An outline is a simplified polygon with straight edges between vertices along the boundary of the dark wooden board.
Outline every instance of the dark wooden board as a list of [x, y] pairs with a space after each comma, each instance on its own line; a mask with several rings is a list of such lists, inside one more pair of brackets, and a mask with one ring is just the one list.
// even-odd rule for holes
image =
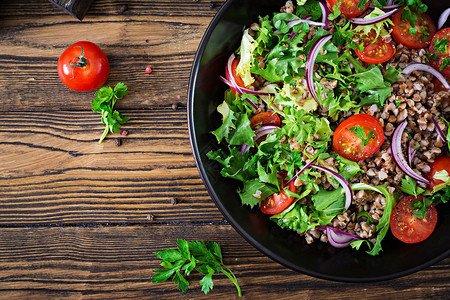
[[0, 229], [0, 295], [23, 298], [43, 298], [54, 297], [58, 298], [137, 299], [183, 299], [238, 298], [233, 284], [223, 275], [214, 276], [214, 288], [208, 296], [203, 295], [198, 282], [202, 277], [194, 273], [190, 276], [191, 285], [187, 294], [178, 291], [174, 283], [170, 281], [158, 284], [150, 282], [154, 269], [159, 269], [159, 261], [153, 253], [163, 249], [176, 247], [176, 239], [198, 240], [215, 241], [221, 243], [225, 264], [233, 270], [243, 291], [244, 299], [443, 299], [447, 297], [450, 291], [448, 273], [450, 258], [420, 272], [398, 279], [378, 283], [356, 284], [333, 282], [318, 279], [289, 270], [261, 254], [246, 242], [228, 225], [166, 226], [150, 225], [146, 227], [94, 227], [24, 228], [20, 229], [4, 228]]

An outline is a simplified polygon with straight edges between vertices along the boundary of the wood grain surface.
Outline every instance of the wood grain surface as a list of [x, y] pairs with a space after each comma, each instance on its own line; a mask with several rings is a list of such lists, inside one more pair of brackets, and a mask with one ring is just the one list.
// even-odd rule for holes
[[[424, 270], [405, 277], [381, 283], [351, 284], [326, 281], [297, 273], [269, 259], [240, 237], [224, 219], [211, 200], [200, 178], [191, 152], [186, 117], [186, 98], [190, 69], [199, 43], [209, 23], [224, 1], [213, 1], [214, 7], [210, 9], [210, 1], [193, 0], [127, 1], [95, 0], [81, 23], [47, 1], [41, 0], [1, 0], [0, 5], [0, 169], [0, 299], [106, 299], [170, 299], [237, 298], [234, 286], [225, 276], [215, 276], [213, 290], [207, 297], [201, 292], [198, 275], [192, 275], [190, 290], [186, 295], [179, 291], [172, 282], [153, 284], [150, 279], [160, 262], [153, 253], [166, 248], [175, 248], [177, 239], [217, 241], [222, 245], [225, 263], [235, 272], [246, 299], [350, 299], [358, 298], [447, 299], [450, 292], [450, 257]], [[70, 91], [60, 82], [56, 70], [58, 57], [68, 45], [79, 40], [87, 40], [97, 43], [110, 59], [111, 69], [107, 85], [123, 81], [128, 85], [130, 93], [116, 105], [120, 112], [131, 118], [123, 127], [130, 132], [127, 137], [112, 133], [101, 145], [97, 142], [104, 129], [99, 116], [91, 111], [90, 101], [94, 96], [93, 92], [82, 93]], [[144, 72], [148, 65], [154, 70], [150, 75]]]

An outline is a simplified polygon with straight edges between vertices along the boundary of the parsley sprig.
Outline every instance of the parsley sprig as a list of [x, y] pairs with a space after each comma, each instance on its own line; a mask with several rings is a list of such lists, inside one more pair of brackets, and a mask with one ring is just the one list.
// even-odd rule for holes
[[127, 87], [124, 83], [118, 83], [114, 88], [106, 86], [100, 88], [96, 93], [96, 98], [91, 101], [92, 108], [93, 112], [102, 114], [101, 121], [105, 126], [105, 129], [99, 141], [101, 143], [109, 132], [119, 132], [122, 124], [129, 120], [129, 118], [123, 115], [116, 110], [114, 110], [114, 106], [118, 100], [122, 98], [128, 94]]
[[363, 147], [367, 145], [372, 137], [374, 136], [374, 131], [370, 131], [367, 135], [362, 127], [358, 125], [359, 126], [354, 126], [348, 129], [352, 132], [360, 139], [361, 139], [361, 149], [362, 151]]
[[203, 291], [206, 295], [213, 287], [212, 274], [222, 273], [230, 279], [236, 287], [239, 297], [242, 296], [240, 287], [234, 274], [223, 262], [221, 249], [219, 244], [214, 242], [194, 241], [188, 241], [181, 239], [177, 239], [177, 246], [178, 250], [174, 249], [165, 249], [159, 252], [155, 253], [158, 258], [162, 259], [161, 266], [165, 269], [153, 270], [157, 273], [152, 276], [152, 282], [159, 283], [167, 280], [172, 277], [173, 282], [177, 284], [178, 288], [184, 292], [187, 292], [189, 284], [183, 273], [188, 277], [194, 269], [205, 276], [199, 281]]
[[417, 182], [414, 179], [407, 175], [405, 175], [405, 178], [403, 178], [400, 186], [399, 187], [400, 190], [410, 195], [417, 197], [425, 191], [425, 190], [417, 186]]
[[429, 206], [433, 203], [433, 200], [428, 198], [423, 198], [423, 200], [422, 201], [418, 200], [413, 202], [412, 205], [412, 207], [416, 209], [413, 210], [413, 215], [420, 219], [423, 219], [426, 215], [426, 211]]

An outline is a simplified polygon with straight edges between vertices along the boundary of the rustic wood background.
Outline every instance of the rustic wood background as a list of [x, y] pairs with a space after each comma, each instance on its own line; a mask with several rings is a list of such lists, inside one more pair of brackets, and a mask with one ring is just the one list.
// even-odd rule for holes
[[[224, 1], [204, 1], [181, 0], [129, 1], [95, 0], [83, 21], [79, 21], [45, 0], [1, 0], [0, 8], [0, 299], [51, 298], [204, 298], [198, 282], [199, 276], [191, 275], [191, 288], [187, 294], [178, 291], [172, 282], [151, 284], [151, 276], [160, 263], [153, 253], [162, 249], [175, 247], [177, 238], [192, 240], [204, 239], [221, 242], [225, 262], [236, 274], [245, 298], [312, 299], [376, 298], [445, 299], [450, 293], [450, 257], [416, 274], [386, 282], [365, 284], [351, 284], [326, 281], [300, 274], [284, 267], [264, 256], [241, 238], [223, 218], [209, 197], [197, 171], [189, 143], [186, 113], [186, 99], [189, 73], [198, 44], [207, 26]], [[79, 40], [87, 40], [97, 43], [109, 57], [111, 70], [107, 84], [113, 85], [122, 80], [128, 85], [130, 92], [116, 107], [132, 119], [123, 127], [129, 131], [129, 136], [111, 135], [101, 144], [96, 143], [103, 130], [99, 115], [92, 113], [89, 106], [94, 92], [81, 93], [69, 91], [60, 81], [56, 71], [57, 59], [67, 46]], [[224, 276], [216, 276], [214, 289], [207, 297], [236, 298], [235, 286]], [[123, 139], [120, 148], [114, 144], [117, 138]], [[145, 74], [146, 66], [152, 67], [153, 73]], [[174, 206], [171, 202], [174, 197], [179, 203]]]

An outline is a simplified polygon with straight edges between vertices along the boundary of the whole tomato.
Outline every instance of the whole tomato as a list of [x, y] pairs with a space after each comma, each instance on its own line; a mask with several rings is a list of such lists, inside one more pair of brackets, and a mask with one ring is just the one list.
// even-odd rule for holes
[[91, 91], [99, 88], [106, 82], [110, 69], [108, 59], [102, 50], [94, 43], [87, 41], [81, 41], [73, 44], [66, 49], [61, 55], [58, 61], [57, 66], [58, 75], [65, 86], [74, 91]]

